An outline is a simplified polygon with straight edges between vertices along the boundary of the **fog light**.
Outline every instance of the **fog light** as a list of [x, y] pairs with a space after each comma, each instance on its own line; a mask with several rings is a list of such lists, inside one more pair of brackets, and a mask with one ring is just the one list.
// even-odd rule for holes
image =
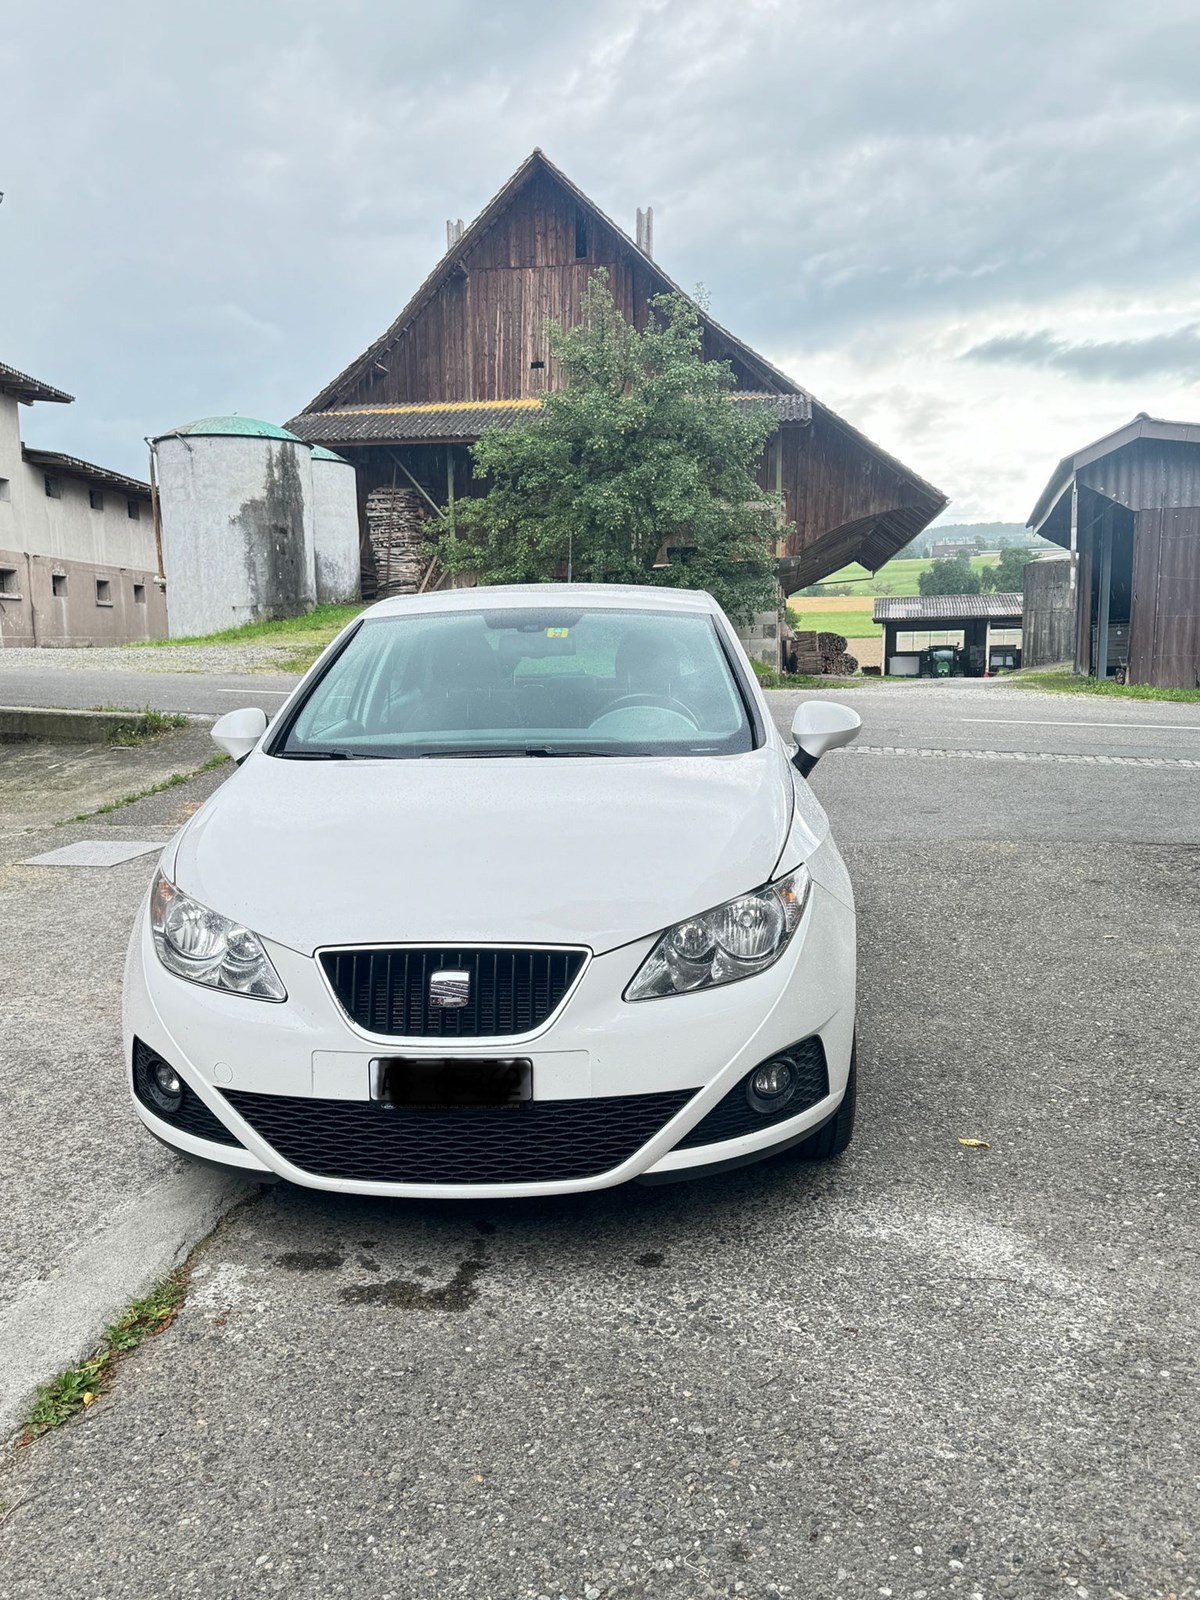
[[181, 1107], [183, 1096], [183, 1085], [177, 1073], [167, 1062], [161, 1060], [153, 1064], [147, 1077], [146, 1084], [149, 1097], [157, 1109], [167, 1115], [174, 1115]]
[[788, 1059], [780, 1057], [769, 1060], [752, 1073], [747, 1084], [747, 1098], [753, 1109], [765, 1113], [778, 1111], [794, 1095], [797, 1081], [795, 1068]]

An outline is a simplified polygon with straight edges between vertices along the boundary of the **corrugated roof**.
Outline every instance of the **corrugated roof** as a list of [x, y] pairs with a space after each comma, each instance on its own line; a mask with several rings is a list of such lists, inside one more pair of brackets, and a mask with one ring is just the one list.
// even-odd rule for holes
[[[423, 441], [474, 441], [488, 427], [510, 428], [541, 410], [541, 397], [519, 399], [347, 407], [326, 411], [308, 412], [290, 420], [289, 427], [304, 441], [336, 444], [404, 443]], [[757, 392], [739, 392], [730, 396], [735, 404], [745, 407], [766, 407], [775, 412], [781, 422], [808, 422], [811, 418], [811, 402], [806, 394], [777, 395]]]
[[151, 490], [149, 484], [63, 453], [22, 446], [22, 455], [26, 462], [43, 470], [59, 473], [101, 486], [111, 488], [131, 496], [149, 499]]
[[178, 436], [250, 437], [295, 442], [301, 442], [295, 434], [270, 422], [234, 414], [205, 418], [170, 429], [155, 438], [155, 444], [162, 439]]
[[74, 396], [5, 364], [0, 362], [0, 389], [14, 395], [23, 402], [46, 401], [60, 403], [73, 403]]
[[996, 620], [1022, 617], [1023, 597], [1020, 592], [1000, 592], [988, 594], [888, 597], [876, 598], [873, 609], [873, 621], [878, 622], [946, 622], [963, 619], [981, 619]]
[[1200, 424], [1166, 420], [1140, 413], [1130, 422], [1061, 459], [1051, 476], [1028, 520], [1027, 526], [1035, 532], [1039, 532], [1068, 488], [1075, 473], [1094, 462], [1142, 438], [1194, 444], [1200, 443]]

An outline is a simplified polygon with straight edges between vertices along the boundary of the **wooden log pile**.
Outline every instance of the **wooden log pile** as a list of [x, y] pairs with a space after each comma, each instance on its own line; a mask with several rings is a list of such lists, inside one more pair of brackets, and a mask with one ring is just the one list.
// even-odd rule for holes
[[799, 674], [818, 675], [823, 671], [821, 650], [818, 641], [818, 634], [814, 631], [802, 631], [795, 634], [791, 650], [795, 657], [795, 672]]
[[820, 671], [824, 674], [838, 676], [851, 676], [858, 670], [858, 659], [847, 653], [847, 641], [845, 637], [834, 633], [823, 632], [817, 635], [821, 661]]
[[426, 516], [417, 493], [410, 488], [382, 487], [371, 490], [366, 501], [367, 532], [375, 567], [378, 598], [417, 592], [433, 553], [427, 538]]

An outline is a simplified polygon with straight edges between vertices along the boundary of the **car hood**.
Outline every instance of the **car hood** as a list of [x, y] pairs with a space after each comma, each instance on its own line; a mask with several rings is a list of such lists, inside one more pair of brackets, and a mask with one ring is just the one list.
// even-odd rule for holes
[[770, 745], [745, 755], [707, 758], [527, 758], [301, 762], [256, 754], [216, 793], [180, 836], [170, 871], [180, 888], [218, 911], [291, 948], [306, 952], [327, 944], [395, 942], [581, 943], [598, 952], [625, 944], [755, 887], [770, 878], [787, 836], [793, 808], [792, 775], [784, 754]]

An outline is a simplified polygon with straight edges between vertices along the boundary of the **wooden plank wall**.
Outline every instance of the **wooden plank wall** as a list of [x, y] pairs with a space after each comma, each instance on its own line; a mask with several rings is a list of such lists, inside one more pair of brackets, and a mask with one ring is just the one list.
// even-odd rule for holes
[[1024, 601], [1023, 609], [1022, 664], [1026, 667], [1038, 667], [1066, 661], [1072, 662], [1075, 655], [1076, 593], [1071, 581], [1074, 558], [1068, 557], [1063, 559], [1032, 561], [1025, 566], [1023, 577]]
[[[546, 325], [551, 318], [569, 327], [579, 322], [582, 297], [591, 273], [604, 266], [618, 307], [637, 327], [645, 328], [649, 301], [662, 287], [652, 270], [615, 232], [591, 216], [581, 217], [576, 201], [545, 173], [534, 179], [461, 262], [461, 268], [440, 289], [393, 346], [378, 357], [386, 373], [372, 366], [339, 400], [339, 405], [524, 398], [561, 385], [561, 376], [547, 346]], [[705, 330], [705, 357], [731, 360], [739, 387], [776, 390], [782, 387], [765, 369], [753, 370], [713, 328]], [[586, 246], [583, 256], [576, 255], [577, 242]]]
[[1137, 513], [1134, 546], [1134, 569], [1129, 668], [1131, 682], [1167, 687], [1200, 688], [1200, 507], [1151, 508]]

